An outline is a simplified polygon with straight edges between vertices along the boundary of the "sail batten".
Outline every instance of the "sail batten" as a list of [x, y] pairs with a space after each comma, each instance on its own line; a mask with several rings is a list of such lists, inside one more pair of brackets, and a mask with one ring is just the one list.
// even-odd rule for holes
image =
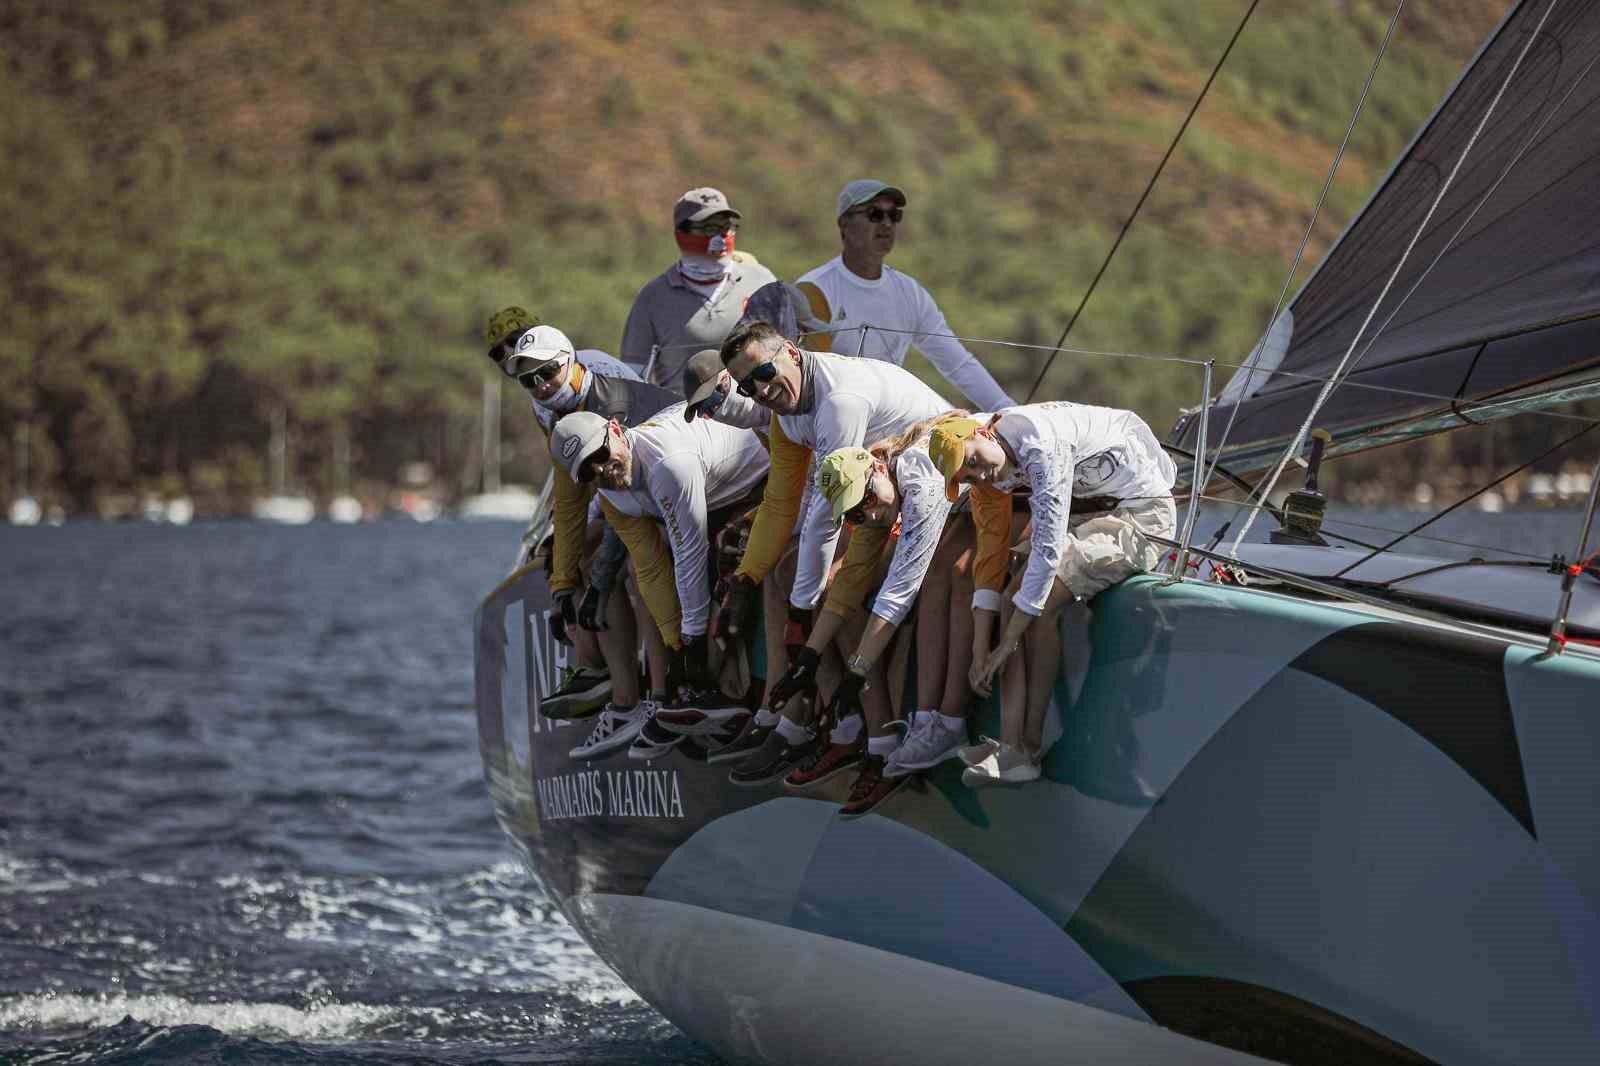
[[[1589, 77], [1600, 51], [1600, 3], [1523, 3], [1506, 18], [1290, 304], [1272, 342], [1282, 358], [1257, 359], [1259, 370], [1240, 369], [1212, 410], [1212, 418], [1236, 416], [1226, 453], [1241, 457], [1289, 440], [1310, 412], [1319, 389], [1310, 379], [1327, 379], [1360, 336], [1348, 370], [1351, 382], [1381, 387], [1342, 389], [1317, 414], [1316, 425], [1348, 435], [1355, 426], [1375, 432], [1449, 408], [1434, 396], [1471, 402], [1580, 373], [1600, 361], [1600, 244], [1594, 225], [1600, 202], [1600, 77]], [[1501, 87], [1505, 90], [1388, 292], [1383, 288]], [[1190, 415], [1174, 431], [1179, 445], [1192, 441], [1198, 421]]]

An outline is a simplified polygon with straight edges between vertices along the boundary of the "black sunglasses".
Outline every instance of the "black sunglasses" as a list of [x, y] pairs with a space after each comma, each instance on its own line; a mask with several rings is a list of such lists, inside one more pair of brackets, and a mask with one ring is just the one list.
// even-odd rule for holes
[[770, 382], [777, 376], [778, 368], [774, 358], [757, 366], [738, 382], [738, 392], [742, 395], [753, 399], [759, 386]]
[[611, 456], [608, 444], [604, 444], [598, 449], [590, 454], [579, 464], [577, 472], [577, 482], [586, 483], [594, 480], [599, 468], [603, 466], [610, 461]]
[[488, 348], [487, 353], [489, 359], [498, 365], [503, 364], [505, 359], [513, 353], [520, 338], [534, 327], [526, 326], [513, 331], [500, 341]]
[[905, 213], [898, 207], [887, 209], [882, 209], [875, 207], [870, 207], [854, 212], [865, 217], [873, 224], [880, 224], [886, 220], [897, 224], [902, 221]]
[[558, 362], [552, 362], [522, 373], [517, 376], [517, 380], [524, 388], [531, 389], [538, 384], [546, 384], [555, 379], [562, 368], [562, 364]]
[[705, 220], [698, 222], [685, 222], [680, 228], [685, 232], [701, 236], [716, 236], [729, 231], [737, 232], [741, 225], [738, 220], [730, 219], [725, 222], [717, 222], [710, 220]]

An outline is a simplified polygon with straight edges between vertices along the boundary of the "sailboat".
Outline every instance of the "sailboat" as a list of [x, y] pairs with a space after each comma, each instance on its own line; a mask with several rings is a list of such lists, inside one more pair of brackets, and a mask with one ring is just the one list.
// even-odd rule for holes
[[[782, 1063], [1571, 1063], [1600, 1061], [1600, 583], [1590, 536], [1600, 478], [1591, 478], [1583, 525], [1542, 561], [1448, 560], [1340, 540], [1323, 523], [1314, 478], [1322, 460], [1513, 415], [1591, 427], [1569, 405], [1600, 393], [1600, 245], [1593, 222], [1600, 170], [1600, 3], [1532, 0], [1512, 9], [1228, 386], [1180, 419], [1171, 446], [1190, 461], [1190, 509], [1168, 573], [1135, 576], [1067, 615], [1041, 780], [1018, 788], [970, 792], [946, 763], [863, 819], [841, 821], [830, 797], [737, 787], [683, 746], [651, 763], [570, 758], [582, 731], [539, 714], [563, 661], [544, 621], [549, 595], [539, 569], [519, 567], [484, 600], [476, 616], [476, 703], [484, 768], [500, 823], [542, 890], [623, 979], [689, 1035], [733, 1060]], [[1284, 522], [1267, 544], [1222, 538], [1196, 543], [1194, 512], [1214, 476], [1243, 483], [1263, 521]], [[1272, 483], [1303, 458], [1308, 480], [1279, 508]], [[996, 733], [993, 703], [978, 708], [976, 728]]]
[[463, 500], [458, 511], [459, 517], [469, 520], [506, 520], [524, 522], [533, 514], [536, 501], [534, 494], [519, 486], [503, 486], [501, 482], [501, 399], [500, 390], [503, 374], [485, 375], [483, 382], [482, 455], [482, 492]]
[[280, 406], [273, 410], [269, 450], [272, 474], [273, 494], [256, 500], [253, 506], [253, 516], [256, 520], [282, 524], [299, 525], [311, 522], [315, 516], [315, 506], [310, 499], [302, 495], [290, 493], [288, 486], [289, 448], [286, 410]]
[[30, 432], [27, 423], [17, 425], [14, 436], [15, 473], [14, 482], [18, 489], [18, 495], [8, 504], [7, 517], [10, 524], [20, 526], [36, 526], [44, 515], [38, 501], [28, 493]]

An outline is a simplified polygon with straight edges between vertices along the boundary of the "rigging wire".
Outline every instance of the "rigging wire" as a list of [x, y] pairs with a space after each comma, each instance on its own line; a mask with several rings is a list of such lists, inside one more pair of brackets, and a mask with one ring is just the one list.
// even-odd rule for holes
[[[1270, 476], [1262, 484], [1260, 495], [1264, 500], [1278, 481], [1291, 458], [1297, 454], [1317, 415], [1337, 384], [1358, 345], [1422, 235], [1456, 178], [1525, 58], [1559, 0], [1552, 0], [1531, 33], [1448, 175], [1441, 185], [1438, 193], [1404, 249], [1379, 294], [1335, 370], [1332, 379], [1323, 387], [1306, 418]], [[1259, 500], [1234, 540], [1230, 554], [1235, 554], [1257, 518], [1261, 509]]]
[[1540, 454], [1517, 466], [1406, 532], [1401, 534], [1388, 543], [1374, 550], [1367, 556], [1348, 566], [1333, 576], [1340, 577], [1356, 566], [1381, 553], [1389, 550], [1399, 543], [1464, 505], [1494, 487], [1551, 455], [1563, 449], [1594, 430], [1596, 426], [1591, 426], [1574, 433]]
[[1065, 327], [1050, 357], [1046, 361], [1024, 399], [1024, 403], [1031, 402], [1066, 340], [1143, 206], [1235, 44], [1261, 0], [1252, 0], [1249, 6], [1151, 177], [1133, 210], [1125, 222]]
[[1233, 404], [1227, 423], [1217, 442], [1215, 458], [1201, 481], [1202, 493], [1213, 477], [1244, 400], [1250, 395], [1250, 387], [1257, 371], [1256, 361], [1263, 350], [1285, 306], [1290, 286], [1300, 265], [1341, 162], [1355, 130], [1405, 5], [1405, 0], [1399, 0], [1368, 72], [1356, 105], [1347, 124], [1346, 130], [1333, 158], [1297, 250], [1285, 276], [1276, 301], [1260, 340], [1245, 362], [1248, 369], [1238, 401]]

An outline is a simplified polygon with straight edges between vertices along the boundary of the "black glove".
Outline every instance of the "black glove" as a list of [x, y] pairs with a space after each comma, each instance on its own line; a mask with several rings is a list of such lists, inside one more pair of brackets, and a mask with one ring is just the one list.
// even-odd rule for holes
[[737, 638], [754, 629], [760, 613], [760, 590], [758, 585], [747, 577], [737, 574], [723, 581], [719, 594], [719, 606], [712, 628], [714, 635], [721, 641], [731, 638]]
[[608, 629], [606, 622], [606, 609], [609, 591], [591, 583], [578, 607], [576, 617], [577, 623], [581, 628], [594, 632], [600, 632]]
[[783, 642], [792, 660], [797, 654], [799, 649], [806, 644], [812, 628], [813, 612], [809, 609], [798, 608], [790, 606], [787, 610]]
[[769, 703], [772, 709], [778, 710], [790, 699], [804, 690], [813, 686], [820, 658], [819, 653], [809, 647], [803, 645], [791, 654], [789, 667], [773, 686], [769, 695]]
[[866, 686], [866, 678], [852, 673], [847, 673], [836, 690], [826, 709], [826, 717], [831, 723], [835, 724], [850, 716], [863, 713], [861, 701], [861, 694]]
[[717, 683], [710, 673], [708, 657], [708, 638], [704, 633], [693, 637], [685, 638], [682, 649], [678, 654], [670, 656], [669, 674], [677, 673], [677, 684], [671, 687], [686, 686], [702, 692], [717, 688]]
[[552, 636], [558, 641], [569, 646], [573, 643], [567, 627], [576, 624], [577, 616], [574, 603], [575, 591], [571, 589], [560, 589], [553, 594], [555, 606], [546, 614]]

